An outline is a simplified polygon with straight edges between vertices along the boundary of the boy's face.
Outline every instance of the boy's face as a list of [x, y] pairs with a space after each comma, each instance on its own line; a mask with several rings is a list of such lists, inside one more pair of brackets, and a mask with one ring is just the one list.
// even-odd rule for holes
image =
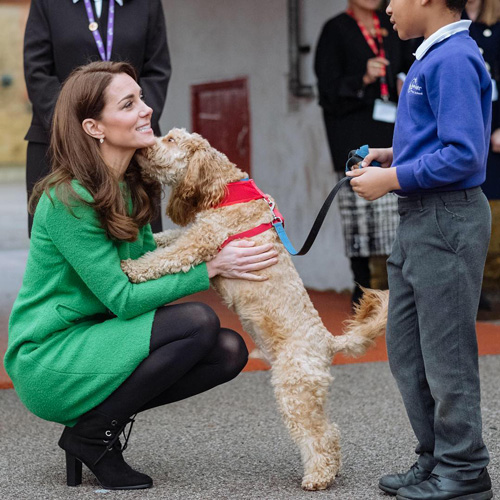
[[423, 35], [421, 28], [421, 8], [421, 0], [391, 0], [385, 12], [390, 16], [390, 20], [393, 25], [394, 30], [397, 31], [398, 35], [402, 40], [406, 40], [419, 37]]

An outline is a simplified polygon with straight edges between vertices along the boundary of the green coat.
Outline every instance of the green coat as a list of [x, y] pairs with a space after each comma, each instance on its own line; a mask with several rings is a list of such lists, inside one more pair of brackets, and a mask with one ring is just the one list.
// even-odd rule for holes
[[[151, 331], [155, 310], [160, 306], [210, 287], [205, 263], [184, 274], [167, 275], [157, 280], [136, 284], [130, 283], [120, 266], [120, 260], [130, 258], [135, 259], [156, 248], [150, 225], [144, 226], [135, 242], [110, 241], [101, 225], [93, 208], [73, 201], [72, 212], [52, 193], [52, 201], [43, 193], [36, 210], [28, 259], [22, 286], [11, 313], [9, 325], [9, 339], [4, 364], [19, 397], [29, 410], [44, 419], [72, 426], [80, 416], [100, 403], [119, 387], [149, 353]], [[73, 187], [82, 198], [91, 201], [91, 195], [74, 180]]]

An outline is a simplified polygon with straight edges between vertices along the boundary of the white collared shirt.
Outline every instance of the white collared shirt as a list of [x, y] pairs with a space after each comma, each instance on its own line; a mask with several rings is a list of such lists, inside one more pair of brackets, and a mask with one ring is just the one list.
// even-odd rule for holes
[[426, 39], [422, 43], [418, 48], [414, 54], [417, 60], [421, 60], [432, 46], [457, 33], [463, 31], [469, 30], [471, 24], [471, 20], [459, 20], [461, 21], [454, 22], [444, 26], [431, 35]]
[[[96, 11], [97, 17], [99, 18], [101, 17], [102, 9], [102, 0], [94, 0]], [[116, 3], [118, 3], [118, 5], [123, 6], [123, 0], [115, 0]], [[75, 4], [80, 0], [73, 0], [73, 3]]]

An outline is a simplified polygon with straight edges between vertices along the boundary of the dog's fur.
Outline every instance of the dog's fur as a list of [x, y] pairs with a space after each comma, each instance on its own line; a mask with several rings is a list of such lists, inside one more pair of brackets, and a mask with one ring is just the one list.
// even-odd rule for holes
[[[348, 335], [334, 336], [325, 328], [307, 293], [290, 257], [273, 229], [252, 238], [258, 243], [273, 243], [279, 253], [279, 263], [259, 272], [269, 278], [261, 282], [216, 277], [211, 280], [211, 284], [231, 309], [237, 312], [246, 331], [250, 334], [272, 367], [272, 382], [281, 412], [292, 437], [299, 447], [305, 471], [301, 487], [308, 490], [324, 489], [333, 482], [341, 464], [341, 458], [338, 427], [326, 418], [325, 405], [328, 390], [332, 380], [330, 369], [332, 357], [338, 352], [356, 356], [364, 353], [381, 331], [366, 335], [351, 322]], [[263, 199], [213, 209], [225, 197], [225, 184], [243, 179], [246, 175], [198, 134], [190, 134], [182, 129], [173, 129], [153, 147], [144, 150], [136, 156], [144, 174], [173, 187], [166, 212], [174, 222], [187, 228], [183, 230], [172, 230], [154, 235], [158, 248], [138, 259], [123, 261], [121, 266], [133, 282], [142, 282], [168, 274], [188, 271], [191, 267], [215, 257], [223, 243], [229, 236], [271, 221], [273, 217], [267, 202]], [[367, 309], [363, 314], [371, 315]]]

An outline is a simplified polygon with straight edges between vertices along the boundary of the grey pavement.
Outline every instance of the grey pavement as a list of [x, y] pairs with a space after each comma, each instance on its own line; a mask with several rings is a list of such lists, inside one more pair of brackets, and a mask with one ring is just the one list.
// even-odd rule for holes
[[[152, 489], [133, 492], [104, 492], [88, 471], [84, 471], [83, 484], [75, 489], [65, 486], [64, 454], [56, 445], [62, 426], [45, 422], [32, 415], [22, 406], [13, 390], [0, 390], [0, 497], [4, 500], [44, 499], [125, 498], [185, 500], [261, 500], [302, 499], [383, 500], [389, 498], [377, 489], [379, 475], [394, 471], [403, 471], [413, 463], [415, 443], [396, 387], [386, 362], [332, 366], [334, 380], [329, 401], [330, 418], [339, 425], [342, 435], [343, 469], [335, 484], [325, 491], [305, 493], [300, 487], [302, 469], [298, 452], [288, 435], [277, 411], [271, 388], [269, 372], [247, 372], [225, 385], [201, 395], [138, 415], [126, 455], [127, 460], [138, 469], [151, 475], [155, 481]], [[492, 457], [489, 469], [494, 485], [498, 489], [500, 477], [500, 387], [497, 380], [500, 369], [500, 356], [480, 357], [483, 399], [484, 438]]]

